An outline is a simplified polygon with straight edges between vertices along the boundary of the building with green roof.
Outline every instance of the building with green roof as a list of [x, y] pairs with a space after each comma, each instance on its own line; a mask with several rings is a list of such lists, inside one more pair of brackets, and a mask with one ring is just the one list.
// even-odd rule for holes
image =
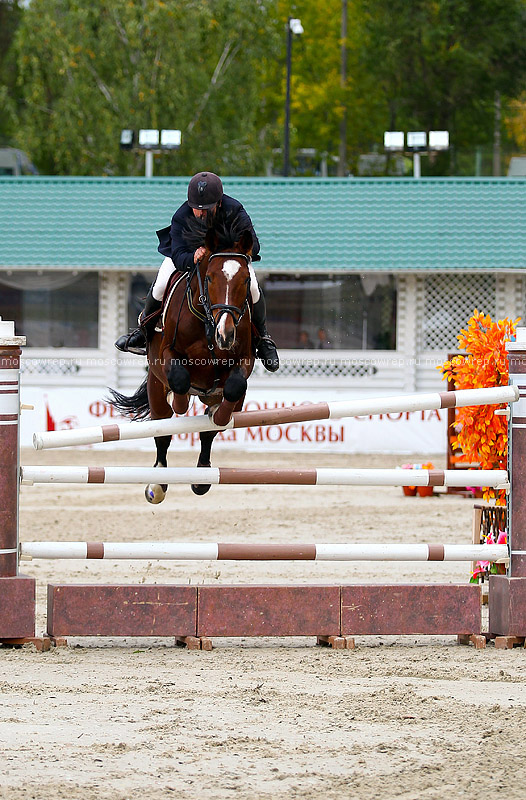
[[[295, 386], [299, 380], [321, 388], [327, 385], [368, 393], [427, 390], [441, 385], [436, 366], [456, 345], [456, 335], [476, 308], [499, 318], [523, 315], [526, 268], [526, 179], [296, 178], [224, 178], [224, 191], [242, 202], [252, 219], [260, 240], [262, 260], [255, 265], [267, 299], [269, 327], [282, 352], [282, 369], [275, 375], [264, 374], [259, 367], [253, 379], [271, 386]], [[185, 199], [188, 177], [149, 178], [0, 177], [0, 316], [16, 319], [20, 332], [28, 336], [26, 380], [51, 386], [67, 379], [79, 385], [135, 386], [144, 370], [143, 360], [133, 356], [116, 360], [112, 341], [134, 324], [143, 297], [163, 258], [157, 252], [156, 230], [167, 226], [175, 209]], [[51, 363], [59, 351], [69, 370]], [[329, 347], [320, 347], [323, 331]]]
[[[526, 269], [526, 218], [524, 213], [525, 179], [436, 179], [328, 178], [324, 179], [278, 178], [224, 178], [225, 192], [241, 200], [254, 221], [262, 246], [262, 268], [269, 273], [294, 272], [390, 272], [397, 273], [511, 271]], [[5, 269], [41, 269], [131, 270], [156, 268], [156, 230], [167, 225], [176, 207], [185, 199], [188, 178], [96, 178], [24, 177], [0, 179], [0, 268]]]

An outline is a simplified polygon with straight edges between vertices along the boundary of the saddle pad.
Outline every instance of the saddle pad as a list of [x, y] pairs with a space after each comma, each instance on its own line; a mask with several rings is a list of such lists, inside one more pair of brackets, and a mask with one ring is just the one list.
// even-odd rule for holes
[[186, 279], [187, 273], [175, 270], [171, 275], [166, 288], [163, 299], [162, 312], [155, 330], [162, 333], [164, 331], [165, 319], [167, 311], [173, 295], [175, 291], [183, 279]]

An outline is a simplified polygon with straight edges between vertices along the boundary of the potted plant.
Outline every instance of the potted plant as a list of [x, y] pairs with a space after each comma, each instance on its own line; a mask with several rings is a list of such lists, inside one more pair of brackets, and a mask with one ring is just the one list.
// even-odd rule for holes
[[[402, 487], [404, 495], [409, 496], [416, 496], [417, 492], [417, 486], [404, 486]], [[414, 468], [413, 464], [402, 464], [401, 467], [403, 469], [412, 469]]]

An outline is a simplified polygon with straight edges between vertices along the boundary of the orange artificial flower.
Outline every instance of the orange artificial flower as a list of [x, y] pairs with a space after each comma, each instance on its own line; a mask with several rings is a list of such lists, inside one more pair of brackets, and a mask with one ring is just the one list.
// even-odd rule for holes
[[[490, 315], [484, 315], [476, 309], [466, 328], [457, 337], [460, 348], [466, 351], [466, 355], [456, 356], [439, 367], [443, 373], [443, 378], [454, 382], [455, 389], [485, 388], [509, 385], [508, 361], [505, 344], [514, 338], [516, 326], [520, 318], [514, 321], [507, 319], [492, 322]], [[452, 440], [453, 448], [459, 448], [470, 462], [477, 462], [481, 469], [507, 469], [507, 421], [505, 416], [495, 415], [496, 405], [488, 406], [466, 407], [457, 409], [454, 424], [456, 434]], [[484, 499], [496, 498], [497, 505], [505, 505], [505, 491], [485, 488]], [[499, 408], [505, 408], [505, 404], [500, 404]]]

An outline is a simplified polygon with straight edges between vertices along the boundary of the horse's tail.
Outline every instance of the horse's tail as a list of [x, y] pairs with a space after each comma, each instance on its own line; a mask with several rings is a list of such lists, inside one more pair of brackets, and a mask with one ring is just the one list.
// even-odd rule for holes
[[142, 420], [147, 418], [150, 413], [150, 408], [148, 400], [147, 383], [147, 377], [133, 395], [127, 396], [111, 388], [109, 390], [112, 399], [110, 401], [113, 408], [125, 416], [130, 416], [134, 420]]

